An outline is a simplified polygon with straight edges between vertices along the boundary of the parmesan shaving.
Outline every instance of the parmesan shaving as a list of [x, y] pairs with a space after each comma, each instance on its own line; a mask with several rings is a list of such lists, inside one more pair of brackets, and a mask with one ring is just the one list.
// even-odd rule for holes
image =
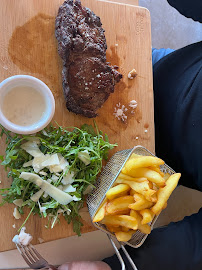
[[45, 192], [43, 196], [45, 198], [49, 197], [47, 196], [49, 195]]
[[14, 209], [13, 215], [15, 218], [16, 219], [20, 219], [21, 217], [21, 215], [16, 207]]
[[32, 165], [35, 172], [37, 173], [45, 167], [46, 166], [42, 166], [42, 163], [48, 158], [44, 155], [43, 155], [39, 157], [35, 157], [33, 160], [33, 161]]
[[32, 201], [37, 202], [40, 198], [44, 192], [42, 189], [37, 192], [32, 196], [30, 198]]
[[39, 174], [43, 176], [47, 176], [47, 173], [43, 171], [40, 171]]
[[41, 213], [45, 213], [46, 211], [46, 207], [42, 207], [39, 201], [38, 202], [39, 208]]
[[73, 176], [74, 178], [74, 172], [68, 172], [65, 176], [64, 175], [61, 181], [61, 182], [63, 185], [72, 184], [74, 181]]
[[64, 186], [60, 185], [57, 187], [59, 190], [63, 190], [63, 187]]
[[47, 182], [50, 183], [52, 182], [52, 179], [47, 179]]
[[82, 199], [80, 198], [79, 198], [74, 195], [73, 198], [74, 201], [80, 201]]
[[84, 162], [85, 165], [89, 165], [90, 163], [90, 156], [88, 151], [86, 150], [82, 151], [78, 153], [78, 158], [83, 162]]
[[33, 160], [31, 160], [29, 161], [24, 163], [23, 166], [24, 167], [28, 167], [33, 165]]
[[36, 141], [29, 141], [21, 145], [22, 150], [23, 149], [28, 153], [34, 157], [38, 157], [43, 156], [43, 154], [40, 150]]
[[54, 165], [58, 165], [60, 164], [59, 159], [57, 154], [52, 154], [54, 155], [46, 155], [44, 156], [48, 158], [44, 160], [41, 165], [44, 167], [52, 166]]
[[58, 176], [54, 175], [52, 175], [51, 179], [54, 183], [55, 182], [60, 178]]
[[56, 154], [58, 155], [59, 163], [58, 165], [51, 165], [49, 168], [50, 172], [53, 173], [57, 173], [65, 170], [69, 165], [69, 164], [65, 158], [59, 153], [60, 154]]
[[23, 203], [23, 200], [21, 199], [17, 199], [12, 202], [17, 206], [21, 207]]
[[66, 185], [63, 187], [63, 191], [66, 192], [75, 192], [76, 190], [76, 188], [69, 184], [67, 185]]
[[21, 172], [20, 178], [32, 182], [38, 186], [43, 190], [50, 196], [61, 204], [64, 205], [66, 205], [75, 199], [73, 197], [57, 188], [46, 181], [45, 181], [37, 175], [32, 173]]

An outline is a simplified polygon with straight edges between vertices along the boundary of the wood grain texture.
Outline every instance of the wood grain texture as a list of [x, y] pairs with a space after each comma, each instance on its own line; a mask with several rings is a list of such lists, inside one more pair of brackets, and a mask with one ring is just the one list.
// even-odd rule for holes
[[[139, 5], [139, 1], [137, 0], [105, 0], [109, 2], [120, 3], [125, 4], [138, 6]], [[102, 0], [101, 0], [99, 1], [104, 1]]]
[[[111, 152], [111, 156], [114, 151], [131, 148], [136, 145], [143, 145], [154, 153], [154, 129], [153, 106], [152, 66], [151, 59], [151, 45], [150, 16], [148, 10], [136, 6], [91, 0], [83, 0], [82, 3], [93, 10], [96, 14], [100, 16], [105, 30], [108, 47], [107, 56], [108, 61], [120, 67], [120, 71], [123, 75], [123, 80], [116, 87], [115, 91], [100, 110], [96, 122], [99, 128], [109, 135], [110, 141], [119, 143], [117, 149]], [[67, 111], [63, 94], [61, 78], [61, 61], [57, 53], [57, 45], [54, 34], [54, 21], [59, 7], [63, 0], [1, 0], [0, 21], [0, 81], [15, 74], [27, 74], [35, 76], [45, 82], [53, 92], [56, 102], [56, 112], [54, 118], [60, 125], [67, 126], [80, 126], [84, 123], [93, 123], [93, 119], [88, 119], [84, 117], [76, 115]], [[57, 224], [54, 229], [48, 230], [44, 227], [47, 221], [32, 215], [26, 226], [28, 232], [34, 236], [33, 244], [38, 243], [38, 238], [49, 241], [74, 235], [71, 224], [70, 226], [62, 219], [61, 224]], [[20, 227], [28, 212], [19, 220], [16, 221], [12, 215], [14, 207], [13, 205], [6, 205], [0, 208], [0, 251], [9, 250], [15, 248], [11, 240], [16, 231], [12, 226], [14, 223], [18, 229]], [[117, 120], [113, 114], [116, 104], [124, 105], [129, 109], [128, 105], [131, 100], [137, 100], [138, 106], [133, 115], [130, 110], [127, 111], [128, 117], [126, 123]], [[85, 208], [83, 215], [86, 216], [82, 233], [94, 230], [89, 220], [88, 215]], [[8, 180], [1, 166], [0, 171], [1, 184], [0, 188], [7, 187], [12, 180]], [[128, 72], [134, 68], [137, 70], [138, 75], [133, 81], [127, 78]], [[0, 141], [0, 154], [2, 154], [5, 148], [4, 141]]]

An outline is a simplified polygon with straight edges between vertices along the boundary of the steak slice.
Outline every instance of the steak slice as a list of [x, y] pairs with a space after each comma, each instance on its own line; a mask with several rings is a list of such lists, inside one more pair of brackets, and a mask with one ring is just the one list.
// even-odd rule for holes
[[63, 69], [62, 74], [63, 84], [63, 88], [67, 109], [77, 114], [81, 114], [90, 118], [98, 116], [96, 112], [108, 98], [110, 94], [114, 92], [114, 87], [117, 82], [119, 82], [122, 76], [113, 66], [106, 62], [106, 51], [107, 47], [106, 40], [100, 19], [89, 9], [82, 6], [79, 0], [67, 0], [60, 6], [56, 20], [56, 37], [58, 41], [58, 52], [63, 61]]

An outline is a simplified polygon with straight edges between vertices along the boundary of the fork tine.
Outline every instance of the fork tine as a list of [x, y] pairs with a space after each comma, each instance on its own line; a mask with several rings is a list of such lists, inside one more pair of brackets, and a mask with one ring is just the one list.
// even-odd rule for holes
[[17, 244], [16, 245], [16, 246], [21, 255], [25, 261], [30, 267], [32, 263], [31, 263], [25, 255], [23, 251], [22, 251], [20, 246]]
[[33, 251], [29, 245], [24, 247], [27, 251], [28, 251], [30, 256], [32, 256], [32, 257], [34, 260], [34, 262], [38, 261], [39, 259]]
[[29, 244], [28, 247], [32, 250], [36, 257], [37, 255], [38, 259], [44, 259], [38, 252], [34, 247], [33, 245]]
[[22, 256], [26, 263], [30, 266], [33, 264], [27, 259], [27, 257], [23, 254], [25, 253], [21, 253]]
[[26, 247], [21, 245], [21, 247], [23, 251], [24, 255], [26, 255], [29, 260], [31, 263], [31, 264], [35, 263], [35, 261], [31, 254], [30, 255], [29, 249], [26, 249]]

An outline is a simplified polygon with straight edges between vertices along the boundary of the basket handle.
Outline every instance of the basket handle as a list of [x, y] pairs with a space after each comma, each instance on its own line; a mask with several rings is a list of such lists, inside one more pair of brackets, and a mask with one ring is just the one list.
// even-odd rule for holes
[[[114, 242], [109, 234], [107, 234], [108, 237], [113, 247], [118, 258], [121, 265], [121, 269], [123, 270], [127, 269], [125, 267], [125, 264], [121, 255]], [[134, 263], [132, 259], [123, 245], [121, 245], [121, 247], [127, 258], [131, 265], [133, 270], [138, 270]]]

